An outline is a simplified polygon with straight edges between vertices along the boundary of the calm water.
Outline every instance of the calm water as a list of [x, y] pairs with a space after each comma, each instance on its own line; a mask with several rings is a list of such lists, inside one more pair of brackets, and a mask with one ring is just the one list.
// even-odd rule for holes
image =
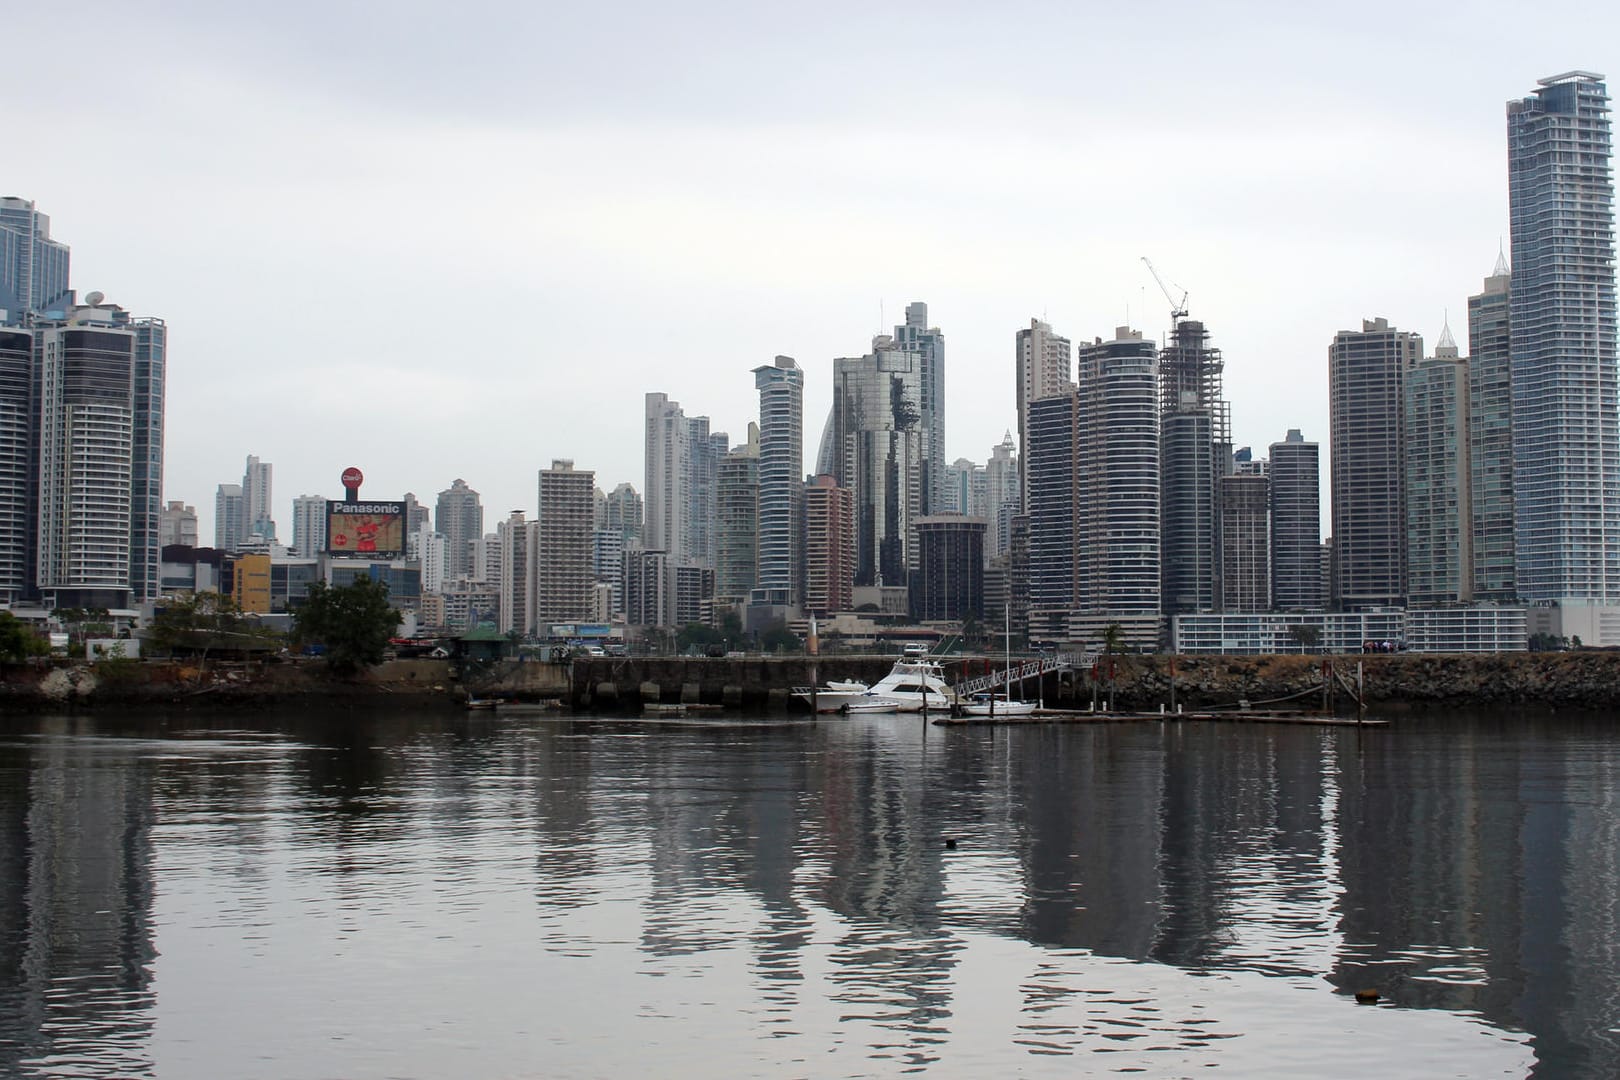
[[[1054, 1075], [1426, 1077], [1620, 1076], [1620, 731], [1593, 720], [1409, 720], [1388, 731], [1181, 725], [937, 729], [893, 716], [826, 722], [654, 724], [378, 712], [374, 715], [0, 720], [0, 1074], [30, 1076], [290, 1077]], [[1383, 991], [1377, 1008], [1353, 1003], [1363, 986]]]

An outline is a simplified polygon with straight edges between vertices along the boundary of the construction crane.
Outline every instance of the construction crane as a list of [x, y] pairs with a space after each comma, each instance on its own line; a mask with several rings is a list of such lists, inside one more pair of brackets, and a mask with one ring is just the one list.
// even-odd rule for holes
[[1173, 324], [1188, 315], [1186, 303], [1189, 294], [1186, 290], [1182, 289], [1179, 303], [1172, 293], [1172, 289], [1161, 276], [1148, 257], [1144, 256], [1140, 259], [1147, 267], [1170, 305]]

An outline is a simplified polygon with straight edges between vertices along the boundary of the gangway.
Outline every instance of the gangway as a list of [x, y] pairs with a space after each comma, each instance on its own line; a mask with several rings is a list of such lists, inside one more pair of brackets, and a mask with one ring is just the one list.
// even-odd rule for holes
[[[1090, 653], [1083, 656], [1059, 653], [1022, 661], [1010, 669], [1010, 682], [1017, 683], [1055, 671], [1089, 667], [1093, 660]], [[983, 675], [956, 683], [953, 688], [959, 696], [964, 697], [1001, 688], [1009, 683], [1009, 671], [1005, 668], [1000, 668]]]

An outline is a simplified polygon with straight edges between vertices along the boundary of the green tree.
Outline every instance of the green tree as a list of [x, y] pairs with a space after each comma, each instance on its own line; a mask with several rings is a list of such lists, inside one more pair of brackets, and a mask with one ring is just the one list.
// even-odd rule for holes
[[1124, 641], [1124, 633], [1121, 625], [1117, 622], [1109, 624], [1104, 630], [1103, 637], [1104, 652], [1109, 656], [1123, 651]]
[[24, 622], [18, 619], [10, 612], [0, 612], [0, 662], [19, 662], [34, 656], [46, 655], [50, 651], [48, 639], [43, 638]]
[[695, 647], [702, 648], [706, 646], [724, 644], [725, 638], [721, 630], [699, 623], [690, 623], [680, 628], [676, 636], [677, 649], [683, 653]]
[[358, 578], [349, 585], [335, 587], [319, 581], [311, 584], [306, 598], [294, 614], [294, 635], [301, 644], [323, 646], [328, 667], [336, 674], [352, 675], [362, 668], [381, 662], [389, 642], [402, 617], [388, 603], [388, 590], [384, 583], [367, 578]]
[[761, 648], [767, 652], [797, 652], [801, 647], [801, 640], [789, 630], [785, 618], [777, 618], [761, 633]]
[[106, 636], [112, 632], [110, 610], [104, 607], [95, 608], [61, 607], [52, 610], [51, 614], [69, 634], [71, 645], [80, 645], [87, 636], [96, 635]]
[[1306, 624], [1294, 624], [1288, 628], [1291, 639], [1305, 651], [1312, 651], [1321, 642], [1321, 631], [1319, 627]]
[[153, 649], [159, 652], [199, 656], [206, 660], [209, 653], [224, 650], [264, 650], [274, 647], [278, 635], [260, 625], [241, 611], [230, 597], [216, 592], [202, 592], [165, 601], [163, 606], [155, 615], [144, 637]]

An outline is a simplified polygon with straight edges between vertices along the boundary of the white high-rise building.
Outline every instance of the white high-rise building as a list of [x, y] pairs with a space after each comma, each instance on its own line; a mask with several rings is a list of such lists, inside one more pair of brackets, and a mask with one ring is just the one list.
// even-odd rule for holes
[[514, 510], [506, 521], [497, 524], [500, 551], [499, 582], [501, 601], [497, 629], [504, 634], [514, 632], [530, 637], [534, 631], [534, 600], [535, 572], [534, 555], [539, 543], [539, 523], [527, 521], [522, 510]]
[[539, 471], [536, 531], [537, 539], [533, 557], [535, 586], [533, 621], [538, 628], [553, 622], [589, 621], [595, 610], [594, 576], [592, 572], [595, 472], [575, 469], [572, 460], [560, 459], [552, 461], [551, 468]]
[[[93, 292], [87, 305], [70, 310], [65, 321], [35, 330], [39, 374], [36, 520], [37, 586], [43, 602], [50, 606], [126, 608], [131, 600], [132, 483], [135, 434], [135, 333]], [[156, 543], [156, 520], [150, 538]]]
[[684, 557], [689, 533], [691, 451], [689, 443], [691, 428], [680, 405], [662, 393], [647, 393], [645, 400], [645, 458], [643, 539], [645, 547]]
[[[1018, 448], [1021, 455], [1026, 454], [1029, 443], [1029, 407], [1033, 402], [1050, 397], [1061, 396], [1074, 388], [1071, 370], [1071, 343], [1068, 339], [1054, 333], [1051, 326], [1043, 321], [1032, 319], [1029, 328], [1016, 332], [1015, 351], [1018, 374], [1017, 394]], [[1019, 458], [1019, 466], [1021, 479], [1019, 495], [1021, 506], [1028, 506], [1028, 478], [1024, 474], [1023, 457]]]
[[327, 498], [317, 495], [300, 495], [293, 501], [293, 523], [292, 548], [300, 557], [307, 558], [315, 557], [324, 552], [326, 545], [326, 526]]
[[168, 502], [160, 515], [159, 528], [159, 547], [176, 545], [190, 547], [198, 546], [199, 535], [198, 528], [198, 517], [195, 507], [186, 504], [182, 501], [174, 500]]
[[419, 563], [421, 589], [423, 594], [441, 593], [446, 579], [448, 549], [445, 536], [433, 530], [431, 524], [423, 523], [407, 537], [406, 559]]
[[803, 373], [792, 357], [777, 356], [772, 364], [753, 369], [760, 398], [756, 583], [750, 602], [755, 605], [796, 608], [802, 600], [804, 565], [804, 505], [803, 462]]
[[1617, 309], [1609, 99], [1601, 74], [1574, 71], [1540, 80], [1530, 97], [1507, 103], [1511, 248], [1510, 337], [1517, 587], [1523, 600], [1573, 608], [1606, 608], [1607, 615], [1570, 613], [1569, 626], [1553, 632], [1583, 637], [1587, 644], [1620, 645], [1620, 377], [1616, 368]]
[[219, 484], [216, 491], [214, 530], [214, 547], [223, 551], [237, 550], [244, 538], [244, 497], [240, 484]]
[[257, 536], [266, 540], [274, 540], [276, 535], [273, 511], [272, 465], [250, 454], [247, 458], [242, 484], [243, 504], [243, 535], [240, 544]]

